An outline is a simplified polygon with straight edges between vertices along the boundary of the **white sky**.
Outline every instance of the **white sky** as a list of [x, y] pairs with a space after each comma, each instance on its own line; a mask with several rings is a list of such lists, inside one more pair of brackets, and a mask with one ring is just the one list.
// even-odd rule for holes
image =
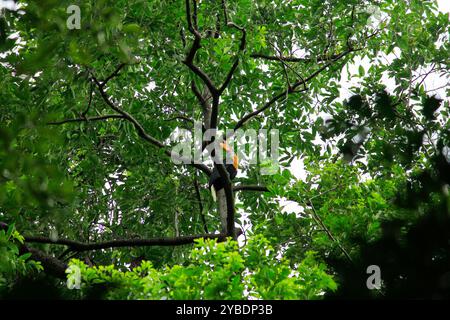
[[450, 12], [450, 1], [448, 0], [440, 0], [436, 1], [438, 2], [439, 9], [441, 12], [448, 13]]

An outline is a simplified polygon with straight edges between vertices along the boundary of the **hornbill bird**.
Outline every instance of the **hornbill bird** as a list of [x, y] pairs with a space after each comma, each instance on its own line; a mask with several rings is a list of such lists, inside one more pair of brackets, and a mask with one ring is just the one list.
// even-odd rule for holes
[[[227, 171], [231, 180], [235, 178], [237, 173], [238, 167], [238, 155], [234, 154], [231, 148], [225, 143], [220, 143], [221, 148], [226, 152], [227, 156], [224, 160], [224, 164]], [[216, 201], [216, 192], [224, 188], [225, 184], [225, 180], [221, 177], [219, 172], [215, 166], [209, 180], [209, 185], [214, 201]], [[233, 164], [227, 164], [226, 159], [232, 157], [233, 161]]]

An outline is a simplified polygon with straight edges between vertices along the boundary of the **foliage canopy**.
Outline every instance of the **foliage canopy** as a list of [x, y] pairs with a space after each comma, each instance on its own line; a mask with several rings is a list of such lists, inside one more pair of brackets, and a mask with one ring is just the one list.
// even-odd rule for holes
[[[73, 1], [19, 0], [14, 8], [3, 9], [0, 21], [0, 294], [6, 298], [22, 294], [37, 281], [54, 287], [53, 297], [127, 299], [316, 299], [324, 297], [450, 297], [450, 187], [449, 58], [449, 16], [439, 11], [435, 0], [277, 0], [145, 1], [115, 0], [77, 1], [81, 12], [80, 29], [69, 29], [67, 22], [73, 12], [66, 11]], [[175, 165], [170, 156], [172, 133], [182, 129], [192, 131], [197, 120], [207, 129], [279, 129], [279, 169], [273, 162], [252, 164], [240, 158], [238, 177], [228, 182], [223, 164], [214, 165], [226, 182], [224, 190], [225, 209], [213, 201], [207, 183], [213, 167], [211, 160], [199, 164]], [[367, 290], [367, 267], [371, 265], [381, 266], [382, 289]], [[273, 168], [271, 176], [260, 174], [265, 165]], [[236, 240], [236, 226], [245, 233]], [[221, 214], [226, 216], [227, 225], [221, 225]], [[296, 204], [295, 211], [285, 204]]]

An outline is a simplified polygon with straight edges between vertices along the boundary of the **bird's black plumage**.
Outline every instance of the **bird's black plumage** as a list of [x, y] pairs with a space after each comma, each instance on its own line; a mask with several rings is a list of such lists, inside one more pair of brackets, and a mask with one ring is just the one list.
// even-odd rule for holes
[[[223, 178], [221, 177], [219, 172], [216, 167], [215, 167], [210, 177], [209, 182], [209, 187], [214, 186], [214, 188], [216, 192], [220, 190], [225, 187], [225, 182]], [[230, 180], [234, 179], [237, 173], [237, 169], [235, 168], [233, 164], [226, 164], [225, 167], [230, 177]]]
[[[226, 163], [224, 159], [225, 168], [229, 175], [230, 181], [236, 177], [238, 168], [238, 159], [237, 155], [233, 153], [232, 149], [225, 143], [221, 143], [222, 149], [226, 152], [228, 156], [232, 156], [233, 163]], [[221, 177], [219, 172], [215, 166], [209, 180], [209, 185], [210, 189], [214, 188], [214, 190], [210, 190], [213, 192], [213, 198], [215, 198], [214, 193], [224, 188], [225, 184], [225, 180]]]

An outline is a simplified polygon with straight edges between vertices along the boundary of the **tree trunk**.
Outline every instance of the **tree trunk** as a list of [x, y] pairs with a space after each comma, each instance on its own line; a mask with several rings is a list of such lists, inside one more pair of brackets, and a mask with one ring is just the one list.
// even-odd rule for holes
[[227, 203], [226, 198], [225, 191], [226, 190], [222, 189], [216, 192], [217, 199], [218, 209], [218, 211], [220, 216], [221, 222], [222, 233], [227, 233]]

